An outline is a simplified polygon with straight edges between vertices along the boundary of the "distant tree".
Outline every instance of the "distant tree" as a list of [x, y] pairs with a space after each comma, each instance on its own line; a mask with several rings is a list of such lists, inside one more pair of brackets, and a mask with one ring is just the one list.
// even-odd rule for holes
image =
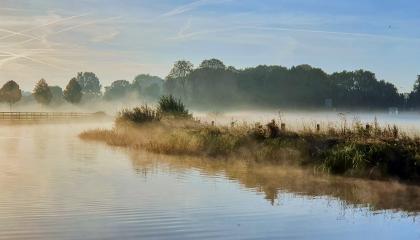
[[409, 107], [414, 108], [419, 108], [420, 106], [420, 75], [418, 75], [416, 80], [414, 84], [412, 92], [409, 94], [408, 99], [408, 103]]
[[18, 84], [14, 81], [8, 81], [8, 82], [4, 84], [2, 88], [0, 90], [0, 101], [9, 103], [9, 106], [11, 110], [13, 104], [19, 101], [22, 97], [22, 93]]
[[47, 105], [51, 102], [52, 98], [53, 97], [50, 89], [47, 83], [44, 79], [41, 79], [36, 85], [33, 91], [33, 95], [36, 101], [41, 104], [46, 105]]
[[227, 66], [227, 70], [233, 72], [237, 73], [240, 71], [238, 70], [233, 66], [229, 66], [228, 68]]
[[98, 78], [93, 72], [79, 72], [76, 77], [77, 81], [81, 87], [82, 89], [83, 96], [88, 99], [97, 98], [101, 96], [101, 87], [102, 87]]
[[164, 86], [167, 93], [172, 94], [176, 96], [186, 98], [187, 96], [187, 80], [190, 73], [193, 72], [194, 68], [193, 64], [191, 62], [183, 60], [182, 60], [175, 62], [175, 63], [169, 74], [166, 78], [166, 80]]
[[214, 59], [205, 60], [200, 64], [199, 68], [219, 69], [223, 69], [222, 70], [226, 69], [226, 67], [224, 63], [220, 60], [216, 59], [212, 58]]
[[113, 82], [112, 83], [109, 87], [105, 87], [104, 99], [107, 100], [111, 100], [120, 99], [124, 97], [129, 93], [131, 89], [131, 83], [125, 80], [118, 80]]
[[194, 70], [188, 77], [186, 89], [188, 89], [188, 96], [186, 99], [190, 102], [201, 107], [211, 107], [215, 105], [223, 105], [227, 106], [231, 104], [237, 104], [237, 97], [241, 94], [238, 87], [238, 75], [234, 72], [230, 71], [225, 68], [217, 67], [202, 67]]
[[36, 101], [32, 93], [32, 92], [22, 90], [22, 97], [20, 101], [19, 102], [24, 105], [25, 104], [32, 104]]
[[404, 102], [404, 97], [398, 93], [397, 89], [393, 84], [383, 81], [384, 80], [379, 81], [376, 79], [375, 74], [369, 71], [362, 70], [358, 70], [353, 72], [344, 71], [339, 73], [333, 73], [330, 77], [334, 86], [334, 96], [336, 103], [340, 106], [347, 108], [380, 108], [385, 109], [389, 107], [396, 107], [401, 106]]
[[133, 91], [137, 92], [137, 93], [143, 97], [149, 98], [152, 99], [156, 99], [160, 96], [162, 91], [163, 85], [165, 81], [161, 78], [157, 76], [153, 76], [146, 74], [137, 75], [132, 84]]
[[147, 87], [153, 84], [155, 84], [162, 85], [164, 82], [165, 81], [161, 78], [157, 76], [153, 76], [148, 74], [141, 74], [136, 76], [132, 83], [133, 87], [137, 87], [138, 86], [143, 87]]
[[182, 60], [175, 62], [175, 63], [168, 76], [167, 75], [167, 79], [176, 79], [185, 78], [193, 71], [194, 67], [194, 66], [191, 62], [183, 60]]
[[161, 94], [161, 85], [160, 85], [156, 83], [153, 84], [148, 86], [144, 88], [142, 88], [142, 94], [147, 97], [154, 99], [158, 99]]
[[83, 95], [82, 92], [82, 88], [78, 82], [76, 78], [72, 78], [67, 85], [63, 93], [64, 97], [65, 100], [70, 103], [75, 104], [79, 103], [81, 100]]
[[413, 88], [413, 92], [420, 93], [420, 75], [417, 75], [417, 79], [416, 80]]
[[59, 86], [51, 86], [49, 87], [52, 94], [52, 98], [51, 103], [58, 105], [64, 102], [64, 97], [62, 88]]

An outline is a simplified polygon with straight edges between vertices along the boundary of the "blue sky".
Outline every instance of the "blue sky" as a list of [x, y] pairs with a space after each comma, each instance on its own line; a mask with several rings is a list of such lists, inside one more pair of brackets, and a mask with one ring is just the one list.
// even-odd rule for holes
[[37, 80], [44, 78], [52, 85], [65, 85], [77, 71], [94, 71], [105, 85], [117, 79], [132, 80], [137, 73], [150, 73], [164, 77], [169, 71], [173, 62], [179, 59], [188, 59], [197, 65], [203, 59], [215, 57], [221, 59], [228, 65], [247, 67], [262, 64], [290, 66], [301, 64], [310, 64], [323, 69], [329, 73], [344, 70], [366, 69], [375, 72], [378, 78], [393, 82], [401, 92], [410, 91], [417, 74], [420, 74], [420, 2], [413, 0], [276, 0], [182, 0], [177, 1], [161, 0], [85, 0], [74, 1], [53, 0], [0, 0], [0, 84], [11, 79], [18, 81], [24, 89], [31, 90]]

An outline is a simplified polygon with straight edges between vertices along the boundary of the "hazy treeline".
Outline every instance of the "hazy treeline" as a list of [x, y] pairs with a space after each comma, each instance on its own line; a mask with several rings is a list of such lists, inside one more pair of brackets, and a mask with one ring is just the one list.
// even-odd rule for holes
[[255, 67], [240, 69], [225, 66], [222, 61], [216, 59], [204, 60], [196, 69], [190, 62], [182, 60], [175, 63], [165, 82], [165, 91], [183, 99], [187, 104], [206, 107], [257, 106], [293, 108], [323, 108], [327, 107], [349, 109], [385, 109], [390, 107], [411, 108], [416, 108], [420, 106], [420, 76], [417, 80], [413, 91], [408, 94], [399, 93], [396, 87], [391, 83], [376, 78], [374, 73], [365, 70], [345, 71], [328, 74], [321, 69], [312, 67], [308, 65], [301, 65], [288, 68], [280, 66], [270, 66], [262, 65]]
[[46, 80], [42, 79], [37, 82], [32, 92], [25, 92], [21, 90], [18, 84], [12, 80], [4, 84], [0, 91], [0, 102], [8, 103], [12, 109], [12, 105], [18, 102], [24, 104], [35, 102], [41, 105], [57, 107], [66, 102], [73, 105], [88, 104], [101, 101], [117, 101], [129, 99], [132, 100], [141, 100], [156, 101], [162, 95], [162, 91], [164, 80], [158, 77], [144, 74], [137, 75], [132, 82], [124, 80], [116, 80], [109, 86], [104, 87], [104, 91], [102, 91], [102, 86], [98, 77], [93, 72], [80, 72], [68, 82], [64, 89], [59, 86], [49, 86]]
[[49, 86], [46, 80], [42, 79], [38, 82], [31, 93], [21, 91], [18, 84], [13, 81], [7, 82], [0, 90], [0, 102], [10, 103], [11, 108], [14, 103], [19, 102], [23, 104], [30, 102], [36, 102], [43, 105], [58, 106], [66, 102], [74, 105], [87, 104], [100, 101], [105, 102], [123, 101], [128, 99], [134, 102], [138, 100], [155, 101], [164, 94], [170, 94], [181, 99], [189, 106], [195, 108], [216, 109], [242, 107], [293, 108], [311, 108], [316, 109], [327, 108], [350, 109], [386, 109], [390, 107], [398, 107], [402, 109], [415, 109], [420, 107], [420, 76], [418, 76], [411, 93], [399, 93], [396, 87], [391, 83], [377, 79], [374, 73], [364, 70], [336, 72], [329, 75], [321, 69], [306, 65], [301, 65], [288, 68], [280, 66], [269, 66], [263, 65], [242, 69], [237, 69], [231, 66], [227, 67], [223, 62], [217, 59], [204, 60], [197, 68], [190, 61], [180, 60], [175, 63], [165, 80], [159, 77], [146, 74], [137, 75], [133, 81], [121, 80], [116, 80], [108, 86], [102, 87], [100, 80], [94, 73], [90, 72], [79, 73], [67, 83], [64, 89], [59, 86]]

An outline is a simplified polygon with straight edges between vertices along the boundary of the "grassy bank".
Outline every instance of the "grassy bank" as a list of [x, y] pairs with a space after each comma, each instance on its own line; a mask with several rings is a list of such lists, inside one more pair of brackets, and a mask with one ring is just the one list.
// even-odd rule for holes
[[420, 139], [406, 136], [399, 131], [397, 127], [381, 127], [376, 123], [365, 125], [356, 123], [349, 127], [330, 127], [322, 128], [315, 126], [311, 128], [307, 127], [299, 131], [288, 131], [286, 125], [278, 124], [274, 121], [267, 124], [246, 124], [226, 126], [216, 126], [212, 124], [202, 123], [193, 119], [183, 105], [172, 98], [162, 99], [157, 109], [144, 106], [130, 110], [122, 111], [117, 118], [115, 126], [112, 130], [91, 130], [80, 134], [81, 139], [105, 141], [109, 145], [141, 149], [156, 153], [200, 156], [217, 157], [234, 157], [257, 162], [270, 162], [282, 164], [292, 164], [311, 167], [334, 174], [382, 179], [387, 178], [395, 178], [418, 183], [420, 174]]

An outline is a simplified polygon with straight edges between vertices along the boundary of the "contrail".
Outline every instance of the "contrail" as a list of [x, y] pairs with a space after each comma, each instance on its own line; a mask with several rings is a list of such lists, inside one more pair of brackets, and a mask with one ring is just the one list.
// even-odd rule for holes
[[169, 17], [179, 15], [192, 10], [201, 6], [211, 4], [217, 4], [231, 1], [233, 0], [199, 0], [175, 8], [165, 13], [160, 15], [160, 17]]
[[19, 12], [26, 12], [31, 10], [25, 9], [11, 8], [0, 7], [0, 10], [8, 11]]
[[177, 7], [161, 15], [161, 17], [168, 17], [178, 15], [191, 10], [199, 6], [206, 4], [210, 0], [199, 0], [188, 4]]
[[0, 60], [0, 68], [6, 63], [10, 61], [12, 61], [19, 58], [19, 57], [7, 55], [11, 57]]
[[218, 33], [231, 31], [244, 30], [248, 30], [271, 31], [275, 31], [296, 32], [313, 33], [330, 34], [348, 36], [358, 37], [379, 38], [391, 39], [402, 40], [420, 40], [420, 39], [416, 38], [406, 38], [383, 35], [365, 33], [349, 32], [329, 31], [319, 30], [315, 30], [295, 28], [274, 27], [254, 26], [237, 26], [239, 27], [222, 28], [210, 30], [206, 30], [187, 33], [179, 32], [177, 36], [168, 39], [177, 40], [186, 39], [191, 37], [213, 33]]
[[37, 29], [46, 27], [52, 25], [62, 22], [64, 22], [73, 19], [83, 17], [89, 15], [89, 13], [85, 13], [85, 14], [71, 16], [69, 17], [54, 21], [38, 26], [33, 27], [28, 29], [23, 30], [19, 32], [16, 32], [12, 34], [2, 37], [0, 37], [0, 40], [2, 40], [10, 38], [19, 34], [20, 34], [32, 31]]
[[[9, 47], [17, 45], [23, 44], [37, 40], [43, 40], [23, 33], [54, 24], [72, 19], [83, 16], [86, 16], [87, 14], [80, 15], [73, 16], [55, 21], [39, 26], [24, 30], [20, 32], [14, 32], [7, 36], [0, 38], [0, 40], [8, 38], [13, 36], [20, 35], [25, 35], [30, 39], [20, 42], [1, 47]], [[0, 66], [6, 62], [21, 58], [29, 60], [33, 62], [42, 64], [48, 66], [52, 67], [59, 70], [68, 70], [61, 67], [44, 61], [38, 60], [28, 56], [27, 54], [18, 54], [10, 52], [0, 51], [0, 53], [5, 54], [5, 57], [10, 56], [9, 58], [4, 59], [0, 62]], [[105, 19], [87, 22], [86, 22], [62, 29], [58, 31], [47, 34], [46, 36], [53, 34], [57, 34], [65, 32], [84, 26], [113, 20], [121, 18], [120, 16], [118, 17], [113, 17]], [[29, 50], [34, 51], [35, 49]]]
[[116, 17], [113, 17], [101, 20], [97, 20], [83, 23], [73, 26], [66, 28], [63, 29], [53, 33], [54, 34], [56, 34], [72, 30], [83, 26], [90, 25], [102, 22], [105, 22], [113, 20], [123, 18], [120, 16]]
[[[99, 20], [88, 22], [83, 23], [73, 26], [66, 28], [63, 29], [55, 32], [53, 32], [47, 35], [59, 34], [60, 33], [69, 31], [83, 26], [95, 24], [100, 22], [104, 22], [112, 20], [121, 18], [120, 16], [118, 17], [112, 17], [107, 19]], [[29, 39], [24, 41], [23, 41], [5, 46], [5, 47], [9, 47], [18, 45], [22, 44], [26, 44], [26, 43], [34, 41], [34, 39]]]
[[2, 51], [2, 53], [9, 54], [9, 55], [14, 57], [14, 59], [22, 58], [25, 59], [29, 60], [33, 62], [42, 64], [48, 66], [52, 67], [58, 70], [68, 70], [59, 66], [35, 59], [23, 54], [17, 54], [9, 52]]
[[[35, 36], [29, 35], [30, 34], [25, 34], [21, 32], [18, 32], [6, 29], [0, 29], [0, 32], [4, 32], [13, 34], [15, 36], [17, 35], [26, 37], [34, 40], [38, 40], [42, 41], [42, 39]], [[8, 36], [10, 36], [9, 34]]]

